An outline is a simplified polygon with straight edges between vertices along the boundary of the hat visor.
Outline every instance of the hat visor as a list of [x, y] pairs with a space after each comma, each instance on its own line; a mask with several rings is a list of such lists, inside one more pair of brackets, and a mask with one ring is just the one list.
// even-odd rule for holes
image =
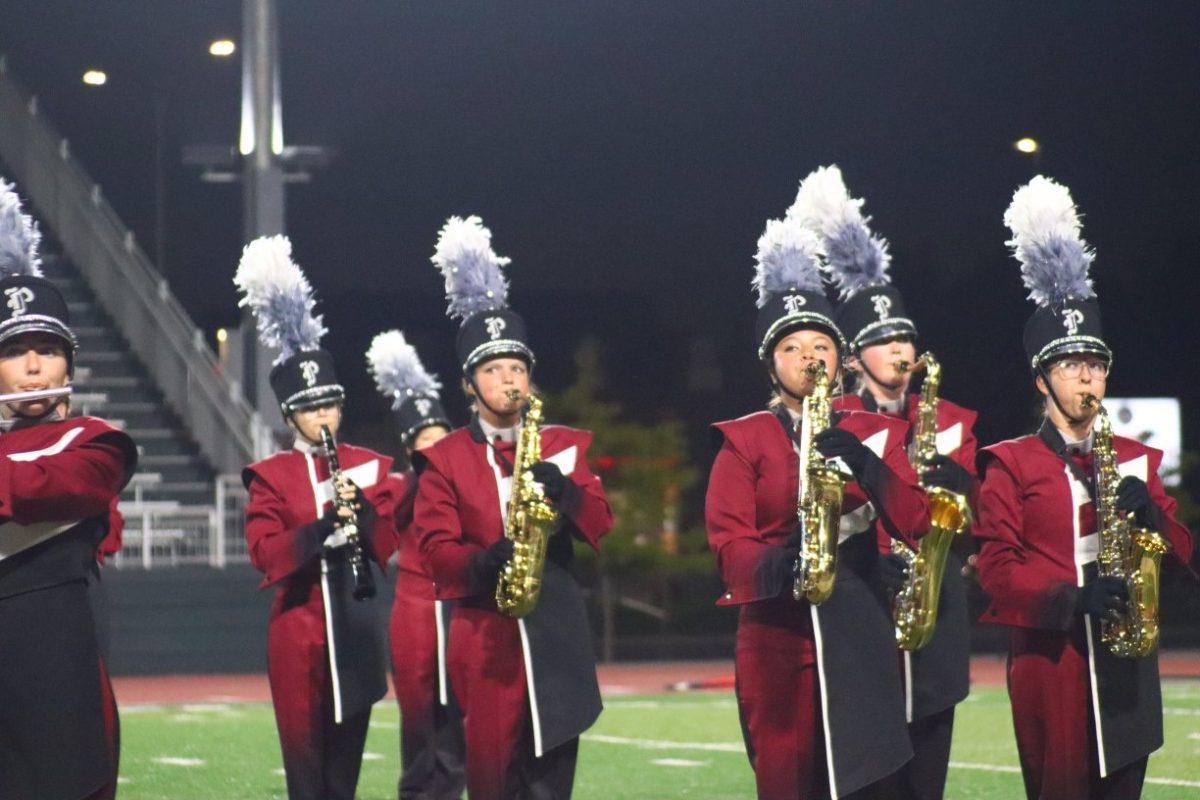
[[1068, 337], [1051, 342], [1042, 349], [1033, 360], [1032, 365], [1035, 369], [1061, 357], [1076, 354], [1090, 354], [1098, 356], [1110, 363], [1113, 357], [1110, 348], [1101, 340], [1095, 337], [1087, 336]]
[[284, 414], [304, 410], [328, 404], [332, 402], [344, 402], [345, 394], [343, 387], [337, 384], [329, 384], [308, 388], [291, 396], [281, 404]]
[[21, 335], [29, 333], [46, 333], [54, 335], [62, 339], [73, 351], [77, 346], [77, 341], [72, 331], [59, 320], [53, 317], [41, 315], [26, 315], [19, 317], [13, 318], [0, 325], [0, 344]]
[[911, 320], [904, 318], [896, 318], [880, 321], [863, 329], [855, 339], [854, 346], [856, 350], [874, 343], [899, 336], [905, 336], [916, 337], [917, 331]]
[[465, 361], [463, 367], [464, 373], [469, 374], [478, 366], [486, 361], [502, 357], [510, 357], [524, 360], [531, 369], [536, 362], [532, 350], [524, 343], [515, 339], [501, 339], [487, 342], [474, 349]]

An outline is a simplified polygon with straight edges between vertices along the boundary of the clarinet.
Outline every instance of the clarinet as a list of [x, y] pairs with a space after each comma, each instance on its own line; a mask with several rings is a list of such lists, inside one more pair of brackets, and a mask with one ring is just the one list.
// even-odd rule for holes
[[335, 509], [348, 508], [351, 512], [349, 518], [343, 518], [341, 529], [347, 540], [347, 559], [351, 569], [353, 578], [353, 596], [357, 601], [375, 597], [376, 589], [369, 565], [364, 556], [361, 540], [359, 536], [357, 516], [353, 509], [353, 502], [342, 498], [337, 488], [341, 481], [341, 472], [334, 439], [328, 427], [323, 425], [321, 429], [321, 439], [330, 473]]

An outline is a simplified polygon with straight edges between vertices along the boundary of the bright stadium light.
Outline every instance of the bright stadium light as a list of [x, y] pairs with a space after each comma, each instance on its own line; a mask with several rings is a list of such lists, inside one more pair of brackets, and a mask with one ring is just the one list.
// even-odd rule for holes
[[226, 328], [222, 327], [216, 330], [216, 340], [220, 343], [225, 343], [228, 338], [228, 332]]
[[210, 54], [217, 57], [228, 57], [234, 54], [236, 50], [236, 45], [232, 39], [218, 39], [211, 43], [209, 49]]
[[83, 73], [82, 78], [83, 83], [92, 86], [101, 86], [106, 84], [107, 80], [107, 75], [103, 70], [93, 69], [89, 69]]
[[1038, 141], [1030, 137], [1024, 137], [1014, 142], [1013, 146], [1018, 151], [1025, 154], [1034, 154], [1040, 150], [1040, 145]]

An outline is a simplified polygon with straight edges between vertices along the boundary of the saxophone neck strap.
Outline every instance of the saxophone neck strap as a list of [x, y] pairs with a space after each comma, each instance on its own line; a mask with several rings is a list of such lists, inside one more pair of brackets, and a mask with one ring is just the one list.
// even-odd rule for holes
[[[800, 445], [800, 420], [793, 421], [789, 412], [785, 406], [780, 405], [770, 410], [781, 425], [785, 434], [799, 451]], [[833, 411], [830, 416], [830, 427], [835, 427], [844, 415], [842, 411]]]
[[478, 415], [474, 415], [468, 426], [471, 438], [476, 442], [482, 444], [491, 449], [494, 457], [504, 471], [512, 475], [514, 466], [512, 460], [499, 448], [489, 438], [485, 432], [479, 419]]
[[1086, 474], [1081, 466], [1070, 454], [1066, 443], [1062, 435], [1047, 417], [1043, 422], [1037, 434], [1044, 444], [1062, 460], [1075, 478], [1085, 487], [1093, 503], [1096, 501], [1096, 489], [1094, 477]]

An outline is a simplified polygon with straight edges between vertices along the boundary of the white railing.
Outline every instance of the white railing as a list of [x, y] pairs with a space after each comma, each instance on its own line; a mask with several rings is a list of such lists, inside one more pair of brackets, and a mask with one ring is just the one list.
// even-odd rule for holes
[[230, 380], [197, 328], [100, 190], [70, 153], [68, 141], [58, 135], [38, 111], [37, 100], [15, 84], [0, 55], [0, 151], [27, 197], [33, 202], [66, 251], [199, 446], [206, 458], [220, 471], [232, 471], [270, 452], [270, 434], [260, 417], [245, 401], [236, 382]]
[[119, 504], [125, 524], [121, 551], [114, 556], [112, 563], [118, 569], [149, 569], [183, 566], [208, 566], [216, 568], [249, 561], [244, 534], [245, 508], [247, 495], [237, 475], [221, 475], [216, 480], [213, 504], [208, 506], [182, 506], [178, 502], [137, 499]]

